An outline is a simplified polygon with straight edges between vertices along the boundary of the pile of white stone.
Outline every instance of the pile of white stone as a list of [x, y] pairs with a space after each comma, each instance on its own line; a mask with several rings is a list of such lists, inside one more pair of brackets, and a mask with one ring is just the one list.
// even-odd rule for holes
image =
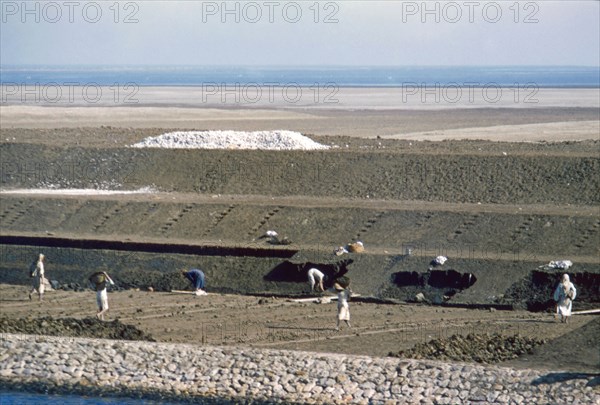
[[159, 136], [146, 138], [131, 146], [137, 148], [165, 148], [188, 149], [243, 149], [266, 150], [312, 150], [329, 149], [327, 145], [320, 144], [297, 132], [279, 130], [277, 131], [257, 131], [253, 132], [239, 131], [180, 131], [163, 134]]
[[74, 196], [105, 195], [118, 195], [141, 194], [153, 194], [157, 192], [153, 187], [144, 187], [134, 190], [123, 190], [101, 189], [94, 189], [88, 188], [84, 189], [72, 188], [58, 188], [52, 185], [48, 186], [50, 187], [30, 189], [0, 189], [0, 194], [20, 194], [43, 195], [70, 195]]
[[560, 404], [599, 404], [600, 396], [593, 375], [514, 369], [470, 364], [333, 354], [247, 348], [116, 341], [96, 339], [44, 337], [2, 333], [0, 337], [0, 383], [7, 386], [36, 383], [53, 391], [82, 392], [96, 396], [98, 388], [103, 392], [124, 395], [159, 392], [162, 397], [213, 403], [234, 402], [330, 404], [366, 403], [383, 404], [427, 403], [434, 404], [484, 403], [515, 404], [543, 403]]

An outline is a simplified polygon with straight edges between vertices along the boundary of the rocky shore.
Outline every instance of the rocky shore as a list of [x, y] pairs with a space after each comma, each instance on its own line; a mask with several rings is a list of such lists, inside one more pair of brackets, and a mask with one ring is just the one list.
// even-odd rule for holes
[[474, 403], [516, 403], [591, 404], [600, 401], [600, 377], [587, 374], [514, 369], [458, 363], [301, 352], [189, 345], [9, 334], [1, 334], [0, 380], [5, 388], [51, 392], [84, 393], [88, 395], [117, 395], [166, 398], [199, 403], [365, 403], [386, 404], [411, 403], [434, 404]]

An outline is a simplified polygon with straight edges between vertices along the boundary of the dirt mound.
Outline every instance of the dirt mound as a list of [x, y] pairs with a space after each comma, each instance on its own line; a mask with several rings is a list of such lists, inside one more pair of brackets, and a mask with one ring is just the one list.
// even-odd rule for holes
[[[593, 372], [598, 373], [600, 370], [600, 342], [597, 337], [600, 336], [600, 317], [597, 317], [581, 327], [566, 333], [557, 338], [551, 340], [545, 345], [536, 347], [530, 355], [510, 360], [502, 364], [501, 366], [530, 368], [533, 364], [556, 370], [566, 370], [578, 372]], [[560, 328], [563, 324], [556, 324]]]
[[0, 318], [0, 333], [18, 333], [40, 335], [60, 336], [94, 338], [129, 340], [135, 340], [154, 341], [153, 337], [138, 329], [134, 326], [121, 323], [118, 319], [110, 322], [104, 322], [94, 318], [74, 319], [76, 318], [60, 318], [44, 317], [33, 319], [10, 319], [4, 316]]
[[516, 358], [524, 353], [532, 353], [535, 347], [547, 343], [544, 339], [525, 337], [519, 335], [505, 336], [498, 334], [470, 334], [466, 336], [454, 335], [449, 338], [434, 339], [426, 343], [419, 343], [409, 350], [388, 354], [394, 357], [451, 361], [463, 361], [490, 364]]

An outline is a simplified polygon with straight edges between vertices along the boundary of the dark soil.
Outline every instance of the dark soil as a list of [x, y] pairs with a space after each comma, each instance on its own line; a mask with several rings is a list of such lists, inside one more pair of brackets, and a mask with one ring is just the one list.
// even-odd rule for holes
[[[599, 347], [591, 337], [599, 327], [584, 316], [574, 316], [573, 324], [563, 325], [550, 318], [552, 292], [562, 272], [538, 269], [551, 260], [571, 259], [575, 264], [569, 272], [579, 292], [573, 309], [597, 308], [600, 301], [600, 210], [600, 141], [541, 143], [534, 144], [473, 141], [416, 142], [321, 136], [313, 139], [336, 147], [326, 151], [298, 152], [170, 150], [131, 149], [126, 146], [165, 130], [104, 127], [50, 130], [2, 129], [0, 188], [49, 187], [132, 189], [151, 186], [161, 193], [129, 196], [49, 196], [3, 195], [0, 200], [2, 312], [23, 328], [18, 333], [46, 333], [54, 327], [59, 335], [78, 335], [96, 327], [109, 336], [109, 327], [87, 317], [95, 313], [93, 293], [83, 290], [88, 276], [96, 271], [107, 270], [121, 291], [111, 292], [111, 315], [133, 323], [147, 334], [138, 338], [164, 341], [238, 344], [371, 355], [404, 352], [441, 332], [475, 326], [473, 342], [464, 339], [455, 347], [450, 339], [431, 344], [437, 354], [472, 361], [502, 361], [522, 350], [526, 353], [540, 337], [565, 339], [551, 349], [581, 370], [595, 369], [597, 362], [590, 354]], [[365, 243], [366, 253], [353, 255], [347, 272], [353, 291], [373, 300], [351, 301], [353, 329], [340, 336], [334, 329], [335, 306], [285, 303], [282, 297], [310, 295], [304, 272], [307, 266], [331, 264], [318, 258], [357, 239]], [[43, 309], [26, 300], [29, 263], [40, 252], [47, 254], [46, 275], [68, 291], [48, 292]], [[165, 292], [190, 288], [177, 271], [197, 266], [206, 273], [208, 296], [202, 298]], [[489, 126], [509, 115], [529, 123], [528, 112], [473, 111], [467, 118], [484, 113]], [[440, 254], [450, 257], [439, 280], [432, 280], [428, 270], [431, 259]], [[419, 292], [431, 303], [462, 306], [458, 308], [380, 304], [393, 301], [413, 301]], [[288, 246], [274, 246], [259, 238], [270, 228], [294, 241]], [[562, 367], [563, 361], [548, 354], [526, 365], [534, 367]], [[522, 334], [501, 340], [489, 328], [517, 330]], [[521, 308], [542, 312], [468, 310], [490, 306]], [[308, 252], [305, 263], [289, 262], [296, 252]], [[264, 297], [222, 296], [218, 293], [252, 294]], [[460, 127], [452, 111], [443, 115]], [[22, 235], [32, 238], [27, 244], [17, 241]], [[542, 121], [554, 121], [547, 110]], [[597, 117], [597, 111], [586, 111], [584, 115]], [[381, 113], [382, 119], [391, 119], [391, 113]], [[415, 283], [403, 281], [409, 273]], [[579, 346], [570, 347], [568, 336]], [[410, 245], [413, 255], [404, 254]], [[82, 321], [61, 321], [79, 317]]]
[[538, 366], [560, 370], [579, 371], [587, 369], [600, 375], [600, 341], [598, 338], [600, 335], [600, 317], [596, 315], [596, 317], [582, 327], [564, 334], [556, 338], [550, 340], [544, 345], [535, 347], [531, 353], [514, 360], [509, 360], [503, 363], [502, 366], [528, 368], [534, 364]]
[[[157, 149], [56, 147], [36, 144], [2, 143], [0, 149], [3, 156], [1, 185], [5, 188], [26, 187], [124, 188], [129, 189], [152, 186], [161, 191], [207, 194], [244, 194], [278, 196], [303, 196], [345, 198], [410, 200], [449, 202], [507, 204], [566, 204], [583, 205], [600, 203], [597, 191], [600, 187], [600, 159], [596, 156], [600, 143], [589, 141], [573, 146], [564, 143], [557, 153], [545, 153], [531, 148], [514, 152], [488, 152], [488, 146], [495, 143], [479, 143], [476, 152], [468, 152], [473, 146], [470, 142], [455, 142], [441, 143], [438, 149], [423, 147], [397, 147], [381, 148], [365, 145], [351, 149], [339, 148], [326, 151], [279, 151], [165, 150]], [[462, 146], [467, 152], [459, 152]]]
[[482, 334], [470, 334], [466, 336], [460, 335], [454, 335], [449, 338], [437, 339], [415, 345], [412, 349], [395, 353], [390, 353], [390, 356], [408, 358], [450, 361], [462, 361], [488, 364], [495, 363], [515, 358], [526, 353], [532, 353], [534, 348], [547, 343], [544, 339], [525, 337], [517, 335], [510, 336]]
[[[352, 328], [335, 329], [336, 303], [322, 304], [290, 301], [284, 298], [267, 296], [223, 295], [209, 291], [208, 295], [200, 297], [188, 294], [128, 290], [109, 292], [110, 309], [106, 319], [119, 319], [123, 324], [132, 325], [158, 341], [202, 345], [248, 345], [253, 347], [342, 353], [375, 356], [387, 356], [390, 352], [409, 351], [416, 345], [425, 344], [433, 339], [448, 339], [453, 335], [501, 335], [507, 337], [514, 335], [535, 339], [544, 338], [549, 342], [540, 348], [540, 354], [525, 354], [511, 361], [513, 367], [540, 368], [558, 370], [566, 368], [580, 372], [598, 372], [600, 363], [597, 337], [600, 332], [600, 323], [591, 316], [574, 315], [568, 324], [561, 323], [550, 314], [529, 312], [521, 310], [504, 310], [459, 308], [412, 304], [395, 305], [358, 298], [351, 298]], [[22, 330], [40, 334], [46, 333], [46, 327], [41, 327], [39, 319], [74, 319], [86, 320], [96, 312], [95, 294], [91, 291], [82, 292], [57, 290], [46, 292], [42, 306], [37, 300], [30, 301], [27, 296], [28, 287], [0, 284], [0, 314], [23, 326]], [[86, 328], [73, 327], [67, 322], [68, 330], [60, 324], [57, 333], [73, 336], [82, 336]]]
[[[556, 303], [553, 299], [554, 292], [562, 276], [563, 272], [559, 270], [551, 272], [535, 270], [531, 272], [530, 275], [520, 280], [511, 286], [507, 291], [503, 300], [507, 302], [512, 302], [530, 311], [554, 311]], [[564, 271], [569, 274], [571, 280], [577, 288], [577, 294], [576, 298], [577, 310], [595, 309], [600, 304], [600, 274], [574, 272], [570, 271]]]
[[14, 318], [9, 318], [5, 316], [0, 316], [0, 333], [4, 333], [58, 336], [113, 339], [122, 340], [134, 340], [155, 341], [150, 335], [140, 330], [134, 326], [125, 324], [116, 319], [112, 321], [108, 322], [101, 321], [95, 318], [85, 318], [81, 319], [69, 318], [60, 318], [44, 317], [32, 319]]

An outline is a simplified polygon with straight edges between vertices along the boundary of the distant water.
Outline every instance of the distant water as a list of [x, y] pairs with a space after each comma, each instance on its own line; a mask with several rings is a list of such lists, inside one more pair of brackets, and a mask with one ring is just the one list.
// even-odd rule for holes
[[482, 86], [492, 83], [498, 86], [509, 87], [517, 83], [522, 86], [528, 83], [534, 84], [539, 88], [600, 88], [600, 67], [543, 66], [441, 67], [249, 67], [213, 67], [179, 66], [172, 67], [92, 66], [81, 67], [73, 66], [20, 66], [4, 65], [0, 67], [1, 80], [4, 84], [15, 83], [21, 84], [72, 83], [91, 83], [108, 86], [113, 84], [134, 83], [139, 86], [200, 86], [207, 83], [230, 84], [286, 85], [291, 83], [300, 86], [324, 85], [329, 82], [339, 87], [400, 87], [407, 83], [414, 83], [430, 85], [439, 85], [472, 83]]
[[135, 399], [123, 398], [124, 397], [114, 398], [109, 398], [87, 397], [67, 395], [51, 395], [15, 392], [8, 392], [0, 391], [0, 404], [3, 405], [62, 405], [60, 404], [69, 405], [176, 405], [176, 403], [170, 402]]

